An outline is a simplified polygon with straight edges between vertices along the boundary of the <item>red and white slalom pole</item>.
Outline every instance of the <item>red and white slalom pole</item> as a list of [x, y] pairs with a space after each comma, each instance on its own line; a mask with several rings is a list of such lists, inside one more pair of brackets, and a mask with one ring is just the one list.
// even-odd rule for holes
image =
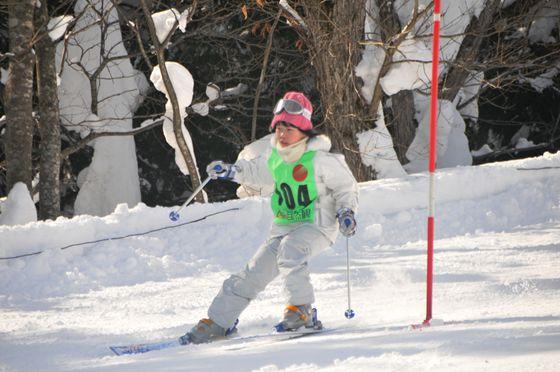
[[432, 319], [433, 272], [434, 231], [435, 223], [434, 219], [435, 209], [435, 175], [437, 151], [437, 133], [438, 111], [438, 78], [439, 60], [440, 38], [441, 7], [440, 0], [434, 0], [434, 21], [433, 30], [432, 53], [431, 101], [430, 110], [430, 137], [429, 160], [429, 196], [428, 209], [427, 232], [427, 279], [426, 302], [426, 317], [422, 324], [413, 326], [415, 328], [425, 326], [429, 326]]

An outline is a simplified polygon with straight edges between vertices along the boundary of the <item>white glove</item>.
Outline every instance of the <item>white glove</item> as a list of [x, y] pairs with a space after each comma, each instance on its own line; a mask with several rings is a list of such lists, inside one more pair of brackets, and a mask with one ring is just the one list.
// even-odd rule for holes
[[354, 217], [354, 213], [351, 209], [347, 208], [342, 208], [338, 210], [338, 211], [336, 216], [338, 220], [339, 224], [339, 230], [345, 237], [349, 237], [354, 235], [356, 231], [357, 225]]
[[236, 166], [232, 164], [225, 163], [219, 160], [210, 162], [206, 169], [208, 175], [213, 179], [218, 179], [231, 180], [234, 178], [236, 171]]

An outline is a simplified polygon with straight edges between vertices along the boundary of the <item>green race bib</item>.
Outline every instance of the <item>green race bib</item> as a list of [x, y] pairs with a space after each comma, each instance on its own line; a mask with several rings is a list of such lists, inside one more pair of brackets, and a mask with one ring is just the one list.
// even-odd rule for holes
[[268, 161], [268, 168], [275, 182], [275, 190], [271, 198], [271, 205], [274, 215], [274, 222], [277, 224], [288, 224], [302, 222], [314, 222], [315, 216], [315, 201], [317, 197], [317, 191], [314, 173], [313, 159], [316, 152], [312, 151], [306, 152], [297, 162], [289, 164], [285, 163], [279, 155], [276, 149], [273, 149], [272, 153]]

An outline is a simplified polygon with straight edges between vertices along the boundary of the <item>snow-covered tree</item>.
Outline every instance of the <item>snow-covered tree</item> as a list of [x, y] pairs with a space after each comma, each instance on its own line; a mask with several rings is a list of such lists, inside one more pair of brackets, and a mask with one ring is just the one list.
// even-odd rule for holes
[[[57, 46], [57, 64], [61, 81], [59, 86], [60, 114], [63, 125], [78, 132], [84, 137], [91, 132], [125, 132], [132, 129], [132, 115], [141, 101], [141, 94], [137, 81], [139, 74], [133, 69], [127, 52], [123, 44], [117, 11], [112, 1], [106, 0], [78, 0], [73, 8], [76, 19], [72, 32]], [[136, 205], [140, 200], [140, 191], [134, 139], [129, 136], [113, 136], [98, 138], [90, 144], [95, 151], [90, 165], [82, 171], [78, 177], [79, 192], [74, 205], [75, 213], [82, 214], [104, 215], [112, 212], [117, 204], [126, 203], [130, 206]]]
[[[370, 166], [378, 178], [403, 175], [402, 164], [409, 173], [427, 169], [429, 93], [431, 84], [431, 43], [433, 2], [428, 0], [376, 0], [344, 2], [282, 1], [278, 3], [286, 9], [285, 16], [307, 43], [314, 66], [318, 72], [317, 84], [324, 107], [324, 122], [337, 149], [345, 154], [355, 174], [361, 179], [368, 179], [368, 173], [362, 166]], [[543, 66], [542, 60], [549, 61], [548, 70], [540, 70], [542, 79], [526, 79], [533, 85], [547, 84], [557, 72], [554, 61], [558, 53], [551, 49], [547, 56], [531, 57], [516, 39], [521, 39], [531, 43], [556, 42], [551, 35], [557, 25], [559, 9], [558, 1], [505, 2], [500, 0], [462, 0], [442, 3], [441, 47], [439, 51], [440, 65], [440, 109], [438, 125], [438, 166], [467, 165], [473, 163], [466, 132], [478, 116], [478, 100], [483, 89], [504, 87], [489, 80], [498, 65], [503, 71], [495, 77], [510, 83], [533, 70], [533, 74]], [[516, 65], [507, 61], [517, 57]], [[496, 48], [493, 40], [500, 40]]]

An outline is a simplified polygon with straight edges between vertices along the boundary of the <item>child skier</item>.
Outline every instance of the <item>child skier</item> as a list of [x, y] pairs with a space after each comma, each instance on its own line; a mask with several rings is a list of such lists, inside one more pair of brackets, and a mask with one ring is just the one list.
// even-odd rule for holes
[[256, 186], [274, 185], [271, 202], [274, 218], [268, 239], [259, 249], [243, 270], [225, 280], [221, 289], [208, 309], [208, 319], [203, 319], [186, 334], [180, 338], [181, 343], [203, 343], [226, 337], [234, 328], [238, 317], [254, 298], [279, 274], [284, 277], [288, 303], [285, 309], [283, 318], [277, 328], [284, 330], [295, 330], [303, 326], [314, 326], [311, 305], [314, 301], [314, 294], [309, 275], [308, 260], [335, 242], [338, 228], [345, 237], [353, 236], [356, 229], [354, 214], [357, 208], [358, 191], [357, 184], [342, 155], [330, 153], [331, 143], [327, 136], [315, 134], [311, 120], [312, 105], [304, 94], [297, 92], [289, 92], [276, 104], [270, 128], [275, 133], [269, 151], [250, 161], [238, 160], [234, 165], [215, 160], [207, 166], [208, 175], [214, 179], [223, 179]]

